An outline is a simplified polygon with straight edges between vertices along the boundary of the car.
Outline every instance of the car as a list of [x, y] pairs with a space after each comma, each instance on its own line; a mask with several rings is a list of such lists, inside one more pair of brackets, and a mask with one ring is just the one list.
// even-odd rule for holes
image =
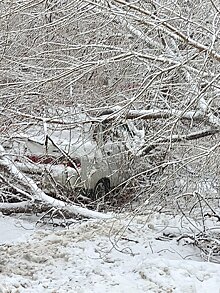
[[125, 121], [117, 123], [109, 118], [111, 114], [104, 114], [97, 117], [92, 117], [87, 114], [78, 112], [68, 119], [60, 120], [53, 119], [42, 124], [29, 127], [22, 137], [22, 148], [20, 148], [20, 153], [16, 157], [15, 162], [19, 169], [31, 175], [35, 180], [40, 188], [46, 192], [60, 195], [68, 193], [73, 198], [79, 194], [86, 193], [89, 197], [96, 198], [102, 197], [106, 194], [113, 188], [123, 183], [130, 176], [129, 171], [130, 156], [134, 154], [143, 142], [144, 136], [143, 129], [137, 128], [133, 122], [129, 121]]

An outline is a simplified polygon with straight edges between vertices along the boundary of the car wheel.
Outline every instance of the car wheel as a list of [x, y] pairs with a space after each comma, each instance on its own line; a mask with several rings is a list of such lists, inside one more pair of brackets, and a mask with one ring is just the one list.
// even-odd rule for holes
[[109, 191], [110, 189], [110, 185], [108, 180], [101, 179], [103, 180], [99, 180], [94, 189], [94, 197], [97, 199], [103, 198]]

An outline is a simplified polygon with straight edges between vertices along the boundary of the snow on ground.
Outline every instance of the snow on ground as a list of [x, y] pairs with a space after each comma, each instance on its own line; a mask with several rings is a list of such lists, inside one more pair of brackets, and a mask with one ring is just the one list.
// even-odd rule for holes
[[[33, 293], [42, 293], [46, 292], [55, 293], [73, 292], [80, 293], [98, 293], [111, 292], [115, 293], [162, 292], [210, 292], [215, 293], [220, 292], [220, 265], [206, 262], [201, 259], [199, 250], [192, 246], [176, 242], [176, 236], [180, 235], [180, 228], [184, 224], [180, 217], [173, 217], [161, 214], [154, 214], [150, 216], [136, 216], [132, 218], [127, 215], [119, 215], [114, 219], [104, 221], [94, 220], [75, 222], [67, 229], [57, 229], [53, 231], [47, 227], [43, 229], [37, 229], [33, 223], [23, 220], [4, 216], [0, 217], [1, 248], [0, 267], [0, 293], [16, 293], [20, 292]], [[188, 225], [184, 232], [191, 231], [198, 227]]]
[[15, 219], [11, 217], [3, 217], [0, 212], [0, 245], [13, 242], [16, 241], [24, 241], [29, 238], [29, 236], [33, 233], [34, 229], [34, 225], [30, 223], [22, 221], [18, 219]]

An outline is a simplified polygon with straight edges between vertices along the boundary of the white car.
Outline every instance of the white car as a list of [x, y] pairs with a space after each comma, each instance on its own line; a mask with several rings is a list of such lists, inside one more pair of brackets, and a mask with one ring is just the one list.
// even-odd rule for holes
[[20, 169], [34, 176], [39, 186], [47, 192], [62, 193], [63, 190], [67, 190], [73, 194], [81, 190], [88, 192], [97, 198], [104, 196], [110, 189], [117, 186], [126, 180], [130, 176], [128, 164], [131, 153], [136, 153], [139, 148], [143, 143], [144, 139], [144, 133], [143, 129], [137, 129], [133, 122], [127, 121], [117, 124], [112, 121], [105, 122], [106, 115], [95, 119], [83, 114], [75, 113], [71, 123], [68, 121], [59, 122], [55, 120], [40, 126], [30, 127], [25, 135], [24, 143], [23, 154], [17, 157], [16, 163]]

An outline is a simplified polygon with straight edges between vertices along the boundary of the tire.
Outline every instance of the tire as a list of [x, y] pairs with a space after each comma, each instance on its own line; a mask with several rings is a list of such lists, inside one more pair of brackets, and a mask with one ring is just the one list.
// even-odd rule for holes
[[93, 194], [95, 199], [97, 199], [104, 198], [107, 193], [109, 192], [110, 188], [110, 184], [108, 179], [102, 179], [98, 181], [94, 189]]

